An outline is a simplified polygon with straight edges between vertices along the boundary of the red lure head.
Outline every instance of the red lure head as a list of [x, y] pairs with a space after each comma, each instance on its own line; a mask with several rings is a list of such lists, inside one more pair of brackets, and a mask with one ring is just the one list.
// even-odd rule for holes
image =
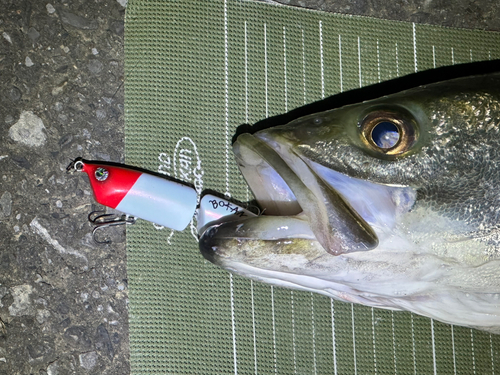
[[88, 176], [96, 201], [101, 204], [115, 209], [142, 174], [142, 173], [132, 169], [114, 166], [103, 163], [92, 162], [81, 159], [76, 159], [68, 169], [73, 169], [85, 172]]

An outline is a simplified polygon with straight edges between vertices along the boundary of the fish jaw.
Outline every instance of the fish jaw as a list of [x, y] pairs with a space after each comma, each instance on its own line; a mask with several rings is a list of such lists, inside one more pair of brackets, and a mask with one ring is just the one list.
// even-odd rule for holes
[[500, 264], [498, 260], [476, 265], [470, 265], [449, 260], [438, 255], [422, 251], [397, 228], [392, 231], [392, 235], [383, 238], [375, 250], [353, 252], [336, 256], [327, 252], [315, 238], [305, 219], [298, 216], [292, 217], [270, 217], [263, 216], [237, 221], [221, 223], [209, 227], [200, 238], [199, 245], [201, 252], [206, 259], [227, 271], [261, 282], [281, 287], [318, 293], [342, 301], [393, 310], [406, 310], [447, 323], [472, 327], [500, 334], [500, 295], [495, 275]]
[[[306, 224], [299, 219], [290, 217], [271, 218], [258, 223], [254, 220], [248, 220], [238, 223], [225, 223], [212, 226], [206, 230], [200, 240], [199, 244], [202, 255], [208, 260], [218, 266], [232, 273], [261, 282], [281, 287], [318, 293], [343, 301], [398, 310], [398, 306], [391, 304], [383, 304], [378, 301], [361, 297], [359, 291], [342, 281], [342, 271], [337, 274], [337, 280], [330, 279], [326, 274], [332, 271], [321, 272], [323, 260], [332, 261], [335, 257], [339, 264], [346, 262], [341, 256], [334, 256], [326, 252], [307, 228], [301, 228], [300, 234], [294, 231], [298, 226]], [[263, 223], [273, 227], [274, 233], [264, 233], [258, 229]], [[278, 231], [282, 232], [273, 240]], [[245, 232], [239, 234], [235, 236], [238, 231]], [[274, 226], [270, 221], [274, 220]]]
[[230, 272], [261, 282], [277, 286], [319, 293], [345, 301], [395, 309], [399, 309], [395, 306], [382, 305], [378, 302], [361, 297], [360, 292], [348, 285], [349, 274], [340, 270], [341, 265], [346, 262], [345, 258], [328, 253], [315, 238], [305, 218], [298, 215], [293, 217], [284, 217], [261, 216], [234, 222], [219, 223], [205, 230], [199, 242], [200, 251], [205, 258], [216, 265]]

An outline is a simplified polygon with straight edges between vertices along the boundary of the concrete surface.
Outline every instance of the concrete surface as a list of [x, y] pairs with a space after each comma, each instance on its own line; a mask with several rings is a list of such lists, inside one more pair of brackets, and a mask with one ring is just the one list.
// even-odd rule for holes
[[279, 0], [275, 1], [271, 0], [267, 2], [274, 2], [289, 5], [321, 10], [323, 11], [355, 15], [360, 15], [384, 19], [404, 21], [437, 25], [451, 27], [500, 31], [500, 2], [493, 0], [401, 0], [394, 1], [380, 0]]
[[111, 231], [115, 236], [112, 245], [100, 246], [93, 242], [87, 214], [95, 208], [89, 184], [82, 175], [68, 175], [64, 168], [77, 156], [122, 162], [124, 149], [123, 88], [123, 42], [125, 8], [116, 1], [2, 1], [0, 5], [0, 143], [0, 374], [129, 374], [126, 256], [123, 230]]
[[[129, 374], [126, 258], [124, 228], [109, 231], [113, 242], [109, 245], [97, 245], [92, 240], [87, 214], [96, 208], [87, 180], [81, 174], [67, 175], [64, 168], [76, 157], [123, 162], [124, 135], [123, 47], [125, 0], [45, 0], [0, 0], [0, 143], [0, 374]], [[291, 1], [280, 0], [284, 3], [336, 12], [450, 26], [500, 30], [500, 2], [481, 0], [472, 1], [414, 0], [390, 2], [385, 0]]]

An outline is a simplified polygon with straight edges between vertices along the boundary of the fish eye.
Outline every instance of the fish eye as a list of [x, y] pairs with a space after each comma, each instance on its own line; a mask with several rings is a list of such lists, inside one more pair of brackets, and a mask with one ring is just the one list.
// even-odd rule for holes
[[372, 142], [382, 149], [389, 149], [395, 146], [399, 140], [400, 136], [399, 131], [397, 126], [391, 122], [387, 121], [384, 121], [377, 124], [372, 128], [371, 135]]
[[363, 142], [371, 150], [383, 155], [392, 156], [399, 156], [408, 152], [415, 143], [418, 137], [418, 128], [411, 115], [399, 111], [377, 110], [366, 115], [359, 123], [360, 134]]

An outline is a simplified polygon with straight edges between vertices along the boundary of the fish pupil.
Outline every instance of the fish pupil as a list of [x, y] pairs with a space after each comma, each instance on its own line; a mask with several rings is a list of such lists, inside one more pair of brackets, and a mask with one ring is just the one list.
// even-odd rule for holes
[[391, 122], [387, 121], [383, 121], [374, 126], [371, 133], [372, 140], [374, 144], [383, 149], [388, 149], [394, 147], [399, 140], [400, 136], [399, 131], [397, 126]]

